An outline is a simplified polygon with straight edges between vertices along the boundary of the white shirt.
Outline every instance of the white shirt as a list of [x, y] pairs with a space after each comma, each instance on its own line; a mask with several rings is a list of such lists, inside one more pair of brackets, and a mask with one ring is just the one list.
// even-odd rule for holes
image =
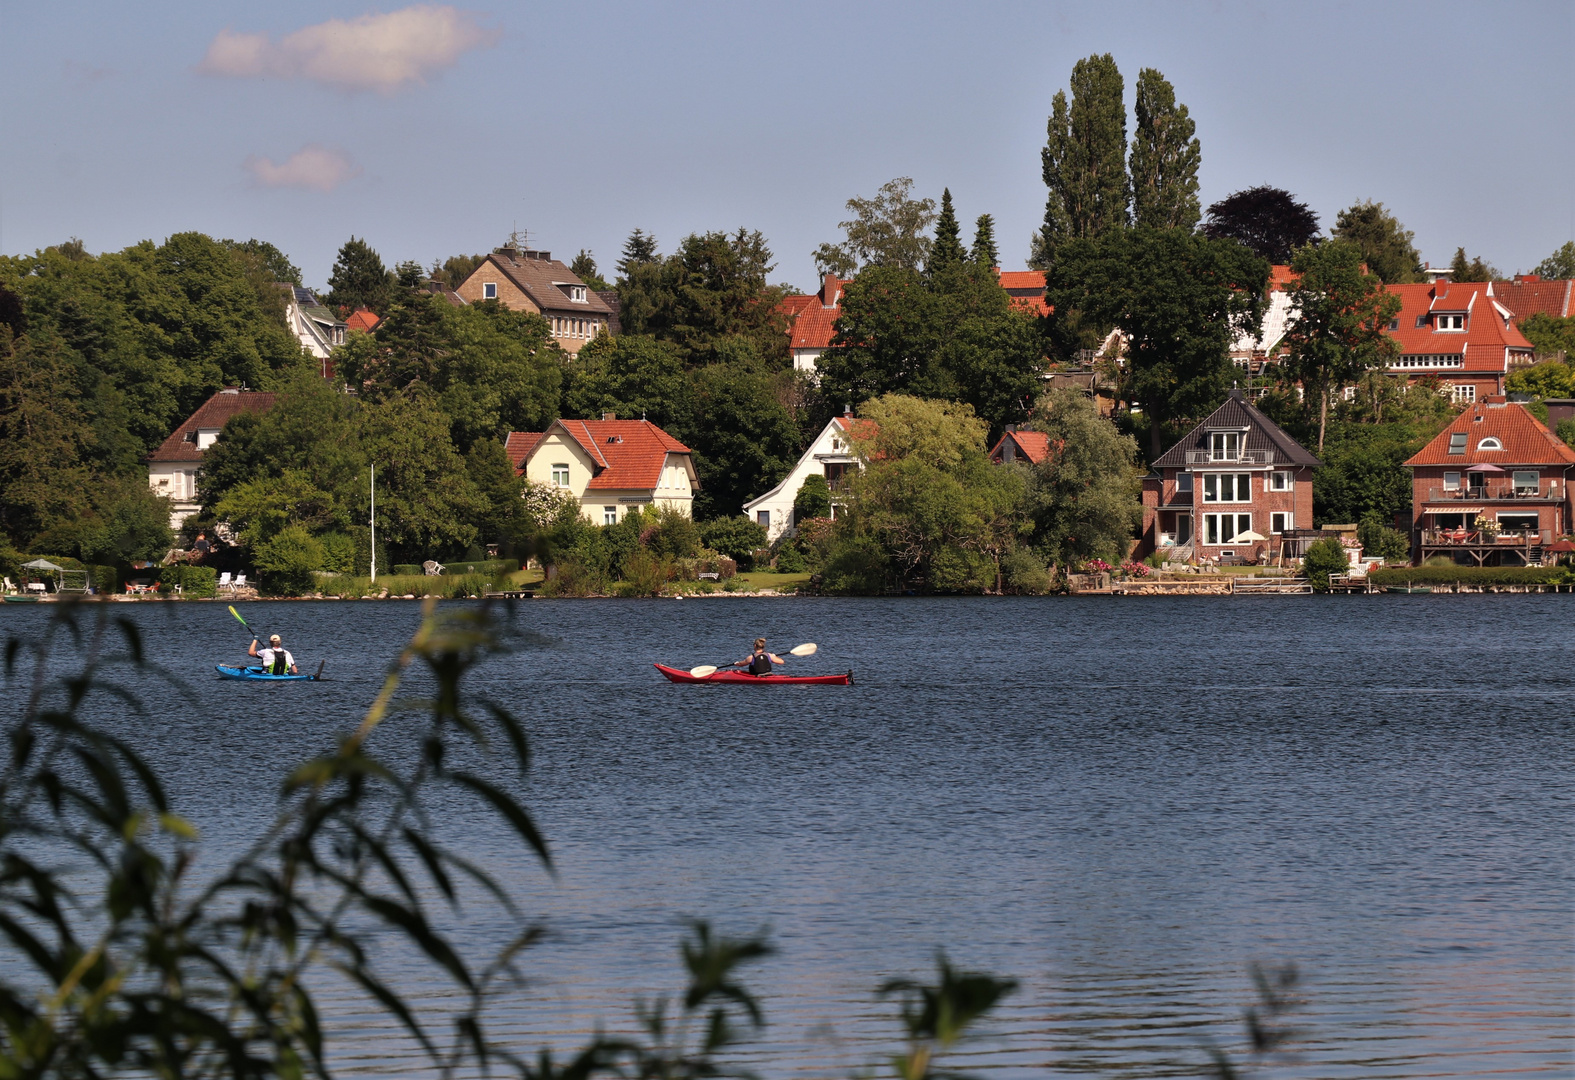
[[286, 671], [294, 666], [293, 656], [286, 650], [281, 647], [277, 650], [270, 646], [259, 650], [259, 657], [261, 664], [265, 671], [272, 671], [277, 654], [283, 654]]

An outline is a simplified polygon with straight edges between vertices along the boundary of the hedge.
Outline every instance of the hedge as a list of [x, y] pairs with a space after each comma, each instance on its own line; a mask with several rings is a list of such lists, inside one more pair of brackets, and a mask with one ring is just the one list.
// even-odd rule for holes
[[1575, 576], [1564, 567], [1481, 567], [1459, 566], [1421, 566], [1378, 569], [1369, 572], [1368, 579], [1372, 584], [1382, 587], [1414, 585], [1423, 586], [1460, 584], [1465, 585], [1538, 585], [1575, 583]]
[[216, 571], [212, 567], [177, 564], [164, 567], [159, 573], [159, 584], [169, 591], [174, 591], [176, 586], [180, 586], [180, 595], [189, 598], [210, 598], [216, 596]]
[[[470, 562], [459, 560], [440, 564], [444, 566], [444, 573], [452, 575], [471, 573], [494, 575], [514, 572], [520, 569], [518, 559], [495, 559]], [[425, 572], [421, 564], [394, 564], [391, 568], [391, 574], [402, 576], [422, 576]]]

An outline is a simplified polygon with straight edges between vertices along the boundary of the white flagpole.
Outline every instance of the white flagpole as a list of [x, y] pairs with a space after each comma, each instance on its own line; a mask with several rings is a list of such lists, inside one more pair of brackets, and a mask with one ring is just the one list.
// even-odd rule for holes
[[375, 465], [372, 465], [370, 475], [370, 495], [371, 499], [370, 526], [371, 531], [370, 538], [371, 551], [370, 556], [370, 583], [375, 585], [376, 575], [376, 549], [375, 526]]

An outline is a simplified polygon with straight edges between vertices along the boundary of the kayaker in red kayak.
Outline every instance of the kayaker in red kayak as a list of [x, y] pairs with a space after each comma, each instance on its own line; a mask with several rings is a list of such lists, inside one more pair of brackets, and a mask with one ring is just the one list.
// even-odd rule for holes
[[776, 654], [766, 651], [766, 638], [757, 638], [754, 643], [754, 647], [750, 656], [735, 663], [733, 667], [747, 667], [747, 674], [759, 676], [771, 674], [773, 664], [782, 666], [785, 662]]

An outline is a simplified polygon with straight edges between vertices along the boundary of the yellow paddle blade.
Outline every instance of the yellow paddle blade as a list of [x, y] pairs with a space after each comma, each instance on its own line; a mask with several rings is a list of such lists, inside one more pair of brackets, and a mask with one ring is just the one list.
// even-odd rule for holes
[[700, 665], [690, 669], [689, 673], [692, 677], [699, 678], [703, 678], [716, 672], [719, 669], [713, 665]]
[[790, 655], [801, 657], [816, 654], [818, 647], [815, 643], [804, 643], [790, 650]]

